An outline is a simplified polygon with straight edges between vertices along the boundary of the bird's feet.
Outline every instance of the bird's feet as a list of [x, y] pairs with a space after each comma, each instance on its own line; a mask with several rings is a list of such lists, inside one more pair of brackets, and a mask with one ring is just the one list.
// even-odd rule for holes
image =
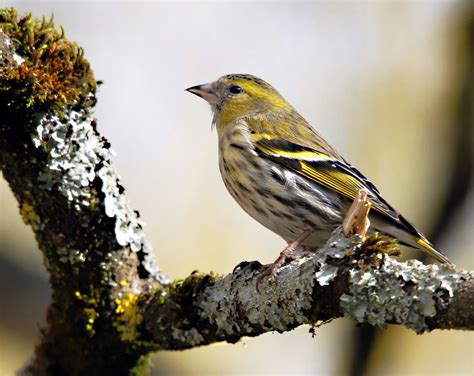
[[264, 266], [256, 280], [256, 288], [258, 293], [260, 293], [259, 285], [265, 277], [270, 277], [274, 279], [279, 268], [288, 262], [299, 259], [308, 255], [310, 253], [306, 251], [296, 252], [296, 251], [301, 245], [314, 231], [314, 228], [303, 233], [299, 238], [292, 242], [287, 245], [281, 252], [278, 258], [272, 263]]
[[244, 261], [240, 263], [233, 269], [232, 275], [233, 274], [235, 274], [240, 273], [244, 271], [251, 270], [249, 271], [261, 270], [263, 266], [259, 261]]

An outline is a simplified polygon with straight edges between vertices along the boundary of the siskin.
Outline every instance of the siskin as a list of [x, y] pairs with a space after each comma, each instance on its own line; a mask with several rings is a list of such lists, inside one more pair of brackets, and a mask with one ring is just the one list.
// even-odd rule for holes
[[282, 237], [289, 245], [265, 273], [274, 275], [275, 269], [289, 259], [295, 258], [294, 250], [301, 245], [310, 250], [315, 250], [325, 243], [334, 229], [341, 224], [351, 204], [361, 190], [365, 190], [372, 209], [369, 216], [372, 229], [395, 237], [400, 243], [424, 251], [443, 264], [450, 261], [440, 252], [436, 250], [423, 234], [419, 231], [397, 211], [387, 203], [375, 186], [323, 139], [297, 111], [268, 83], [254, 76], [245, 74], [232, 74], [221, 77], [217, 81], [188, 88], [189, 92], [198, 95], [210, 104], [213, 112], [213, 124], [217, 128], [219, 143], [219, 168], [226, 187], [238, 204], [253, 218], [269, 229]]

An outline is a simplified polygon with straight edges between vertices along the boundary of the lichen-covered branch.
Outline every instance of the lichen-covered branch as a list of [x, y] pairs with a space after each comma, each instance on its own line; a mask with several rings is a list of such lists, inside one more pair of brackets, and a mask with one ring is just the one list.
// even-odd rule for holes
[[436, 329], [474, 329], [474, 273], [458, 271], [444, 265], [425, 265], [415, 260], [400, 262], [386, 254], [370, 251], [367, 242], [363, 243], [355, 237], [347, 240], [339, 229], [328, 242], [317, 254], [289, 264], [283, 267], [274, 281], [270, 279], [260, 284], [261, 294], [256, 293], [256, 279], [259, 273], [259, 264], [255, 262], [244, 264], [222, 279], [212, 275], [195, 274], [143, 301], [143, 320], [141, 332], [154, 349], [183, 349], [219, 341], [233, 342], [244, 336], [255, 336], [268, 331], [284, 332], [303, 324], [317, 324], [343, 316], [349, 316], [360, 322], [367, 322], [374, 325], [401, 324], [420, 333]]
[[262, 281], [260, 294], [255, 290], [259, 263], [241, 264], [233, 273], [223, 277], [194, 273], [183, 281], [169, 282], [156, 266], [150, 245], [145, 238], [138, 212], [131, 209], [119, 177], [112, 165], [110, 143], [98, 132], [93, 114], [97, 82], [80, 48], [55, 29], [52, 21], [34, 19], [29, 15], [19, 19], [14, 9], [0, 9], [0, 169], [15, 195], [24, 221], [32, 227], [49, 273], [53, 294], [41, 340], [34, 358], [24, 371], [29, 374], [137, 374], [146, 370], [146, 355], [154, 349], [183, 349], [219, 341], [235, 342], [243, 336], [255, 336], [267, 331], [286, 331], [302, 324], [318, 324], [345, 315], [376, 325], [401, 324], [420, 332], [436, 329], [474, 329], [474, 274], [436, 265], [425, 265], [415, 261], [400, 263], [390, 256], [396, 247], [393, 242], [377, 235], [362, 242], [356, 236], [348, 240], [339, 229], [319, 253], [282, 267], [275, 280]]
[[52, 302], [48, 310], [47, 325], [35, 359], [29, 367], [31, 373], [83, 374], [103, 369], [127, 370], [138, 364], [145, 351], [139, 346], [124, 345], [133, 339], [137, 322], [124, 319], [129, 308], [141, 293], [158, 287], [165, 279], [155, 265], [150, 246], [145, 239], [138, 213], [130, 208], [125, 191], [111, 162], [110, 144], [97, 130], [92, 111], [97, 83], [80, 47], [66, 39], [63, 32], [55, 29], [52, 21], [34, 19], [29, 15], [19, 19], [14, 9], [0, 9], [0, 168], [18, 201], [21, 215], [26, 223], [31, 225], [44, 258], [53, 291]]

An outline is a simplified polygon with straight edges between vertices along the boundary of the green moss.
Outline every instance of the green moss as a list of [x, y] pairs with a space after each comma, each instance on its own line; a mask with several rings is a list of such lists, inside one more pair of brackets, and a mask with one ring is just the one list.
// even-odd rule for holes
[[151, 358], [151, 354], [146, 354], [148, 355], [143, 355], [136, 361], [136, 365], [132, 368], [130, 369], [129, 374], [131, 376], [145, 376], [149, 375], [150, 364]]
[[[214, 284], [220, 277], [216, 274], [212, 272], [210, 274], [202, 273], [197, 271], [193, 271], [186, 279], [182, 280], [176, 280], [166, 287], [168, 287], [167, 295], [173, 297], [173, 299], [177, 299], [192, 300], [197, 292], [201, 291], [205, 287]], [[163, 299], [163, 303], [166, 299], [166, 296], [162, 295]], [[160, 296], [160, 302], [162, 299]]]
[[13, 47], [21, 60], [14, 64], [7, 64], [0, 67], [0, 99], [0, 110], [20, 110], [27, 108], [37, 112], [48, 112], [52, 109], [61, 115], [67, 106], [80, 106], [86, 108], [93, 104], [96, 87], [97, 83], [94, 78], [88, 62], [83, 58], [83, 50], [76, 44], [67, 40], [62, 29], [58, 31], [54, 25], [53, 18], [38, 20], [27, 14], [21, 19], [13, 8], [0, 9], [0, 27], [13, 43]]
[[362, 250], [366, 252], [369, 255], [380, 253], [384, 253], [393, 256], [399, 256], [401, 253], [401, 249], [396, 239], [387, 235], [382, 234], [375, 232], [366, 238], [362, 245]]
[[91, 285], [89, 291], [86, 293], [82, 293], [79, 291], [74, 292], [75, 299], [81, 301], [83, 306], [82, 309], [82, 313], [83, 328], [85, 329], [89, 336], [93, 336], [95, 333], [94, 324], [98, 315], [99, 306], [101, 303], [101, 294], [99, 290], [94, 288]]
[[114, 301], [116, 305], [115, 311], [116, 317], [113, 324], [120, 334], [121, 340], [125, 342], [131, 342], [137, 339], [137, 327], [142, 323], [142, 315], [140, 314], [140, 310], [137, 304], [138, 298], [139, 296], [128, 292], [124, 297], [115, 299]]

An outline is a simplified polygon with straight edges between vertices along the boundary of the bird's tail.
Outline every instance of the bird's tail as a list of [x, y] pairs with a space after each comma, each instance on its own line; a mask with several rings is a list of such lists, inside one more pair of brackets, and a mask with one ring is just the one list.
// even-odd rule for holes
[[438, 261], [442, 263], [451, 264], [451, 263], [447, 257], [441, 252], [435, 249], [433, 246], [427, 239], [413, 236], [413, 240], [416, 241], [417, 247], [419, 249], [426, 252], [427, 253]]
[[395, 223], [381, 218], [371, 218], [373, 228], [380, 232], [385, 233], [398, 239], [400, 243], [423, 251], [441, 263], [451, 264], [448, 258], [441, 252], [435, 249], [433, 245], [427, 240], [427, 238], [412, 225], [402, 217], [400, 215], [400, 222]]

